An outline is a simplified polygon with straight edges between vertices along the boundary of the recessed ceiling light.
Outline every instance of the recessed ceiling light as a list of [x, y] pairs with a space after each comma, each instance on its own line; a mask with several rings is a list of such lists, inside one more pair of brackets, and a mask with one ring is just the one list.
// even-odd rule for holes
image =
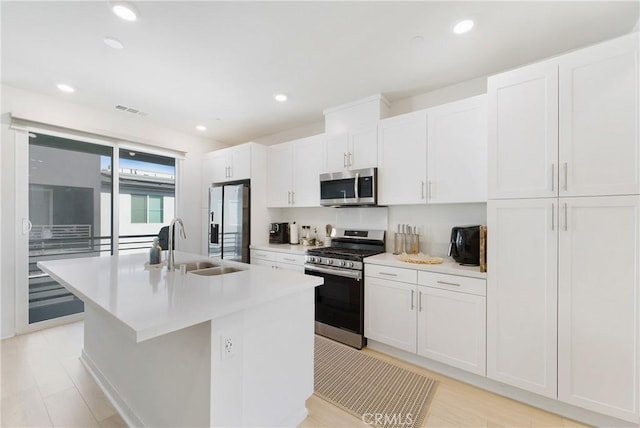
[[131, 3], [125, 2], [112, 2], [111, 6], [113, 13], [122, 19], [128, 21], [132, 22], [137, 20], [138, 14], [135, 8]]
[[124, 48], [124, 46], [122, 42], [121, 42], [117, 39], [110, 37], [105, 37], [104, 36], [103, 41], [108, 47], [119, 50]]
[[279, 102], [283, 102], [287, 101], [288, 97], [286, 94], [283, 93], [279, 93], [274, 95], [274, 99]]
[[130, 150], [129, 154], [132, 158], [133, 157], [137, 154], [135, 152], [131, 151]]
[[196, 128], [199, 131], [206, 131], [206, 126], [202, 125], [197, 125]]
[[461, 34], [465, 33], [469, 31], [473, 28], [474, 24], [475, 23], [471, 20], [467, 19], [468, 20], [463, 20], [454, 25], [453, 32], [457, 34]]
[[75, 90], [74, 88], [69, 85], [60, 83], [61, 84], [57, 84], [57, 87], [60, 91], [69, 93], [73, 93]]

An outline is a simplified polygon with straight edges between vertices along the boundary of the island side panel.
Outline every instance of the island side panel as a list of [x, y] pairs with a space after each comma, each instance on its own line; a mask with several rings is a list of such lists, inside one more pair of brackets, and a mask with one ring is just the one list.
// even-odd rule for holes
[[171, 427], [186, 426], [208, 426], [210, 421], [211, 331], [210, 322], [203, 323], [142, 342], [136, 343], [124, 327], [103, 313], [101, 309], [85, 303], [84, 340], [83, 360], [131, 426]]
[[[212, 426], [297, 426], [306, 416], [305, 402], [313, 393], [314, 355], [314, 288], [307, 288], [295, 294], [246, 310], [241, 313], [212, 321]], [[234, 348], [230, 356], [225, 350], [225, 338], [231, 338]]]

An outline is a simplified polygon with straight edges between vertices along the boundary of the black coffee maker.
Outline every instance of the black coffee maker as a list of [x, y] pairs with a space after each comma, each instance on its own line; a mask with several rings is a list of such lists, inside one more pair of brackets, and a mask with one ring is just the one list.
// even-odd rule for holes
[[457, 226], [452, 228], [450, 243], [448, 254], [450, 256], [457, 262], [462, 265], [469, 265], [478, 266], [480, 263], [480, 225], [472, 225], [468, 226]]
[[289, 223], [271, 223], [269, 233], [269, 244], [289, 244]]

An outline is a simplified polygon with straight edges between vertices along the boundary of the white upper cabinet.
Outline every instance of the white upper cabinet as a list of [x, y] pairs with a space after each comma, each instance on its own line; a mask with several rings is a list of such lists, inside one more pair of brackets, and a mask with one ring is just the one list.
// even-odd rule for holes
[[299, 207], [312, 207], [319, 206], [320, 202], [320, 185], [319, 178], [322, 168], [323, 143], [324, 135], [318, 135], [295, 141], [292, 145], [292, 205]]
[[428, 139], [427, 169], [428, 177], [427, 194], [429, 203], [487, 202], [487, 117], [486, 94], [428, 109]]
[[360, 169], [374, 167], [378, 166], [378, 143], [377, 122], [350, 131], [328, 136], [326, 139], [326, 164], [324, 170], [326, 172], [337, 172], [346, 169]]
[[251, 143], [236, 146], [215, 151], [209, 155], [208, 160], [209, 166], [205, 169], [207, 173], [211, 174], [211, 183], [221, 183], [225, 182], [249, 179], [251, 178]]
[[291, 198], [293, 170], [292, 169], [292, 148], [289, 143], [285, 143], [268, 147], [267, 152], [267, 207], [286, 207], [291, 206]]
[[378, 202], [382, 205], [426, 204], [427, 158], [427, 110], [419, 111], [381, 120], [378, 125]]
[[487, 205], [487, 227], [490, 239], [487, 246], [487, 377], [552, 398], [557, 398], [557, 294], [558, 204], [557, 199], [490, 200]]
[[490, 77], [487, 84], [488, 97], [489, 179], [489, 199], [545, 197], [557, 196], [558, 112], [558, 72], [557, 61], [551, 60]]
[[638, 95], [640, 74], [638, 63], [638, 37], [633, 34], [542, 62], [488, 78], [489, 134], [489, 199], [573, 196], [623, 195], [640, 193], [640, 160]]
[[562, 56], [559, 60], [559, 102], [560, 132], [560, 196], [612, 195], [635, 194], [640, 193], [640, 150], [638, 136], [639, 129], [638, 86], [640, 71], [638, 67], [638, 38], [636, 34]]
[[558, 333], [558, 397], [562, 401], [635, 423], [639, 418], [640, 344], [640, 289], [639, 285], [640, 259], [640, 196], [616, 196], [612, 197], [561, 198], [559, 242]]
[[319, 206], [320, 201], [319, 188], [319, 177], [322, 167], [323, 141], [323, 135], [318, 135], [269, 147], [267, 157], [268, 170], [267, 174], [268, 180], [267, 207], [310, 207]]

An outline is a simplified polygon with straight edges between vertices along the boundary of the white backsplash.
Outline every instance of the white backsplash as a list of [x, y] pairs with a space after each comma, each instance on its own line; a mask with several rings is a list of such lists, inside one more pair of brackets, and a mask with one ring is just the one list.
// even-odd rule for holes
[[343, 228], [380, 230], [386, 230], [388, 223], [388, 207], [368, 207], [366, 208], [342, 208], [336, 209], [336, 226]]
[[473, 204], [454, 204], [406, 206], [397, 206], [389, 207], [389, 220], [387, 232], [386, 247], [388, 252], [393, 252], [393, 237], [398, 224], [407, 224], [417, 227], [420, 235], [420, 247], [422, 252], [437, 256], [446, 256], [450, 240], [451, 228], [455, 226], [478, 224], [486, 225], [486, 203], [475, 203]]
[[296, 221], [297, 226], [308, 225], [318, 230], [317, 238], [323, 240], [325, 236], [325, 225], [330, 224], [334, 226], [364, 229], [379, 229], [386, 230], [386, 248], [388, 252], [393, 252], [393, 237], [398, 224], [409, 224], [417, 227], [420, 235], [421, 251], [437, 256], [445, 256], [448, 250], [451, 228], [455, 226], [478, 224], [486, 224], [486, 203], [476, 203], [474, 204], [456, 204], [400, 206], [369, 208], [281, 208], [268, 209], [272, 222], [291, 222]]

